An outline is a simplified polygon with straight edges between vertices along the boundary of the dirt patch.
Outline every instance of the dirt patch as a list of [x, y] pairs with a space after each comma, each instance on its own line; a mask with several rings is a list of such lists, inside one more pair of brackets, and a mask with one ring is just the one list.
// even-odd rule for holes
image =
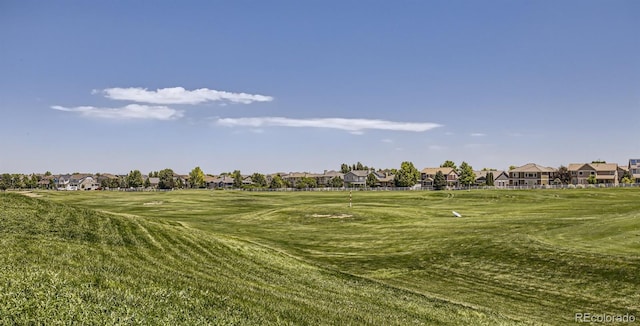
[[158, 205], [162, 205], [163, 203], [163, 201], [154, 201], [152, 202], [147, 202], [142, 205], [145, 206], [149, 206]]
[[352, 215], [346, 214], [341, 214], [337, 215], [333, 214], [313, 214], [312, 217], [320, 217], [327, 218], [340, 219], [345, 218], [352, 217]]
[[42, 195], [38, 194], [28, 191], [20, 191], [18, 193], [23, 195], [29, 197], [35, 198], [42, 197]]

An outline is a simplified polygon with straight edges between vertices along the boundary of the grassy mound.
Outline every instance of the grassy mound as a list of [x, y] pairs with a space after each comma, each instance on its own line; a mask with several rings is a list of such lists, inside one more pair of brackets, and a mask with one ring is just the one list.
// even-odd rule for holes
[[[97, 211], [14, 194], [0, 194], [0, 324], [56, 323], [107, 324], [296, 324], [370, 324], [374, 325], [405, 324], [510, 324], [518, 322], [490, 311], [452, 303], [351, 275], [322, 268], [293, 257], [288, 253], [238, 239], [192, 228], [170, 219], [149, 219], [130, 215], [101, 213]], [[146, 205], [150, 209], [166, 205]], [[145, 198], [146, 202], [164, 200]]]

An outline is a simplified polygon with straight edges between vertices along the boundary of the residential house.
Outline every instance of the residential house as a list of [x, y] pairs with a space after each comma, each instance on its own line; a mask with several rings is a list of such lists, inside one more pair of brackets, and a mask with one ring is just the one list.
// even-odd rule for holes
[[510, 186], [525, 186], [548, 185], [552, 183], [556, 175], [556, 169], [550, 167], [546, 167], [533, 163], [528, 163], [528, 164], [521, 166], [509, 171]]
[[421, 172], [421, 180], [422, 188], [429, 189], [433, 189], [435, 175], [440, 171], [444, 176], [448, 187], [457, 187], [459, 184], [458, 180], [459, 176], [456, 170], [450, 167], [439, 167], [437, 168], [424, 168]]
[[220, 189], [233, 188], [234, 184], [234, 179], [232, 176], [226, 175], [222, 175], [210, 181], [207, 185], [208, 188], [216, 189]]
[[75, 190], [98, 190], [100, 187], [100, 185], [95, 178], [91, 176], [87, 176], [81, 179], [80, 179], [77, 185], [77, 189]]
[[486, 183], [487, 176], [489, 172], [493, 174], [494, 186], [499, 187], [503, 187], [508, 185], [508, 181], [509, 179], [508, 175], [505, 171], [491, 170], [483, 170], [481, 171], [474, 171], [476, 178], [475, 184], [479, 186], [483, 186], [487, 184]]
[[366, 180], [369, 174], [369, 171], [365, 170], [353, 170], [344, 174], [344, 178], [345, 186], [348, 187], [362, 187], [366, 186]]
[[497, 187], [505, 187], [509, 185], [510, 177], [509, 179], [509, 174], [505, 171], [494, 171], [494, 186]]
[[387, 171], [375, 171], [377, 172], [373, 172], [377, 180], [376, 185], [376, 186], [381, 187], [386, 187], [386, 188], [395, 186], [395, 179], [394, 175]]
[[296, 186], [302, 179], [307, 178], [312, 178], [316, 180], [317, 183], [318, 179], [321, 175], [307, 172], [292, 172], [285, 175], [281, 175], [281, 178], [289, 184], [289, 187], [295, 188]]
[[325, 170], [323, 173], [316, 176], [317, 182], [318, 187], [327, 187], [329, 186], [332, 179], [338, 177], [336, 178], [344, 179], [344, 174], [340, 172], [333, 170], [329, 171]]
[[616, 185], [619, 183], [618, 170], [618, 165], [614, 163], [573, 163], [568, 165], [568, 170], [570, 174], [572, 184], [588, 184], [589, 177], [594, 176], [597, 184], [609, 184]]
[[149, 177], [148, 180], [149, 180], [150, 188], [157, 189], [159, 185], [159, 182], [160, 178], [158, 177]]
[[630, 159], [629, 162], [628, 166], [629, 172], [631, 176], [635, 183], [640, 183], [640, 159]]

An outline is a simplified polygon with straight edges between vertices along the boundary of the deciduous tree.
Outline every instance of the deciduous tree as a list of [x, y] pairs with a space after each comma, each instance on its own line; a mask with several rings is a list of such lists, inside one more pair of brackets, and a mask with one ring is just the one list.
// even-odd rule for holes
[[374, 173], [370, 173], [367, 177], [366, 181], [366, 185], [369, 187], [374, 187], [378, 185], [378, 179]]
[[571, 180], [570, 172], [569, 172], [567, 167], [563, 165], [562, 165], [558, 168], [557, 173], [557, 177], [563, 185], [564, 184], [569, 184]]
[[269, 187], [273, 189], [283, 188], [284, 186], [284, 182], [280, 174], [276, 174], [272, 179]]
[[400, 169], [394, 177], [395, 184], [399, 187], [411, 187], [418, 183], [420, 177], [420, 173], [415, 167], [412, 162], [406, 161], [401, 163]]
[[127, 176], [127, 180], [126, 180], [128, 187], [130, 187], [137, 188], [142, 186], [144, 182], [141, 172], [138, 170], [132, 170]]
[[460, 166], [458, 174], [459, 174], [459, 178], [458, 179], [461, 184], [467, 186], [469, 186], [475, 182], [476, 178], [476, 176], [471, 166], [465, 162], [463, 162]]
[[251, 177], [252, 182], [258, 187], [266, 187], [267, 185], [267, 181], [264, 175], [259, 173], [253, 173]]
[[242, 176], [240, 170], [235, 170], [232, 174], [234, 182], [233, 181], [234, 188], [241, 188], [242, 186]]
[[175, 188], [176, 184], [174, 178], [174, 171], [171, 169], [166, 168], [160, 171], [159, 170], [158, 176], [159, 180], [158, 187], [161, 189], [171, 189]]
[[197, 165], [189, 174], [189, 183], [192, 189], [193, 188], [203, 188], [205, 184], [205, 177], [204, 173], [201, 168]]

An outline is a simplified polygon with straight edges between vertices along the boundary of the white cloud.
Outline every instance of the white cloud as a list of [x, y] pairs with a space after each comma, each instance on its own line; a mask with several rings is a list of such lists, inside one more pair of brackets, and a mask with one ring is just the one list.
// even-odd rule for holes
[[471, 133], [470, 136], [475, 137], [483, 137], [487, 135], [483, 133], [482, 133]]
[[381, 141], [384, 143], [393, 143], [393, 140], [389, 139], [382, 139]]
[[325, 118], [309, 119], [295, 119], [280, 117], [255, 117], [253, 118], [219, 118], [216, 122], [218, 125], [231, 127], [242, 126], [255, 127], [272, 126], [295, 127], [328, 128], [339, 129], [348, 131], [354, 134], [362, 134], [363, 131], [369, 129], [418, 132], [422, 132], [442, 126], [438, 124], [425, 122], [426, 123], [398, 122], [382, 120], [368, 119]]
[[183, 111], [174, 109], [164, 106], [152, 106], [135, 104], [131, 104], [126, 106], [118, 108], [101, 108], [89, 106], [82, 106], [69, 108], [60, 106], [51, 106], [52, 109], [63, 111], [80, 113], [82, 116], [98, 118], [127, 120], [128, 119], [144, 119], [167, 120], [173, 120], [183, 117]]
[[142, 103], [161, 104], [200, 104], [200, 103], [217, 101], [247, 104], [254, 102], [265, 102], [272, 101], [274, 97], [254, 94], [240, 93], [236, 93], [214, 90], [203, 88], [192, 90], [187, 90], [182, 87], [163, 88], [151, 91], [145, 88], [129, 87], [131, 88], [110, 88], [102, 90], [93, 90], [93, 94], [100, 93], [104, 94], [107, 98], [115, 100], [124, 100]]

